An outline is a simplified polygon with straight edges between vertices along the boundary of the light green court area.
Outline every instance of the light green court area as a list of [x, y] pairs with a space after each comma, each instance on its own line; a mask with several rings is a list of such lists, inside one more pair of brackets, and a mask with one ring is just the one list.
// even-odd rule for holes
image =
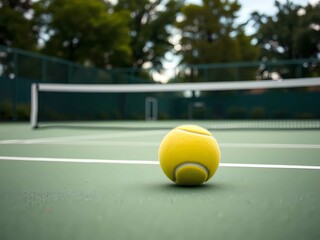
[[[319, 239], [320, 203], [320, 130], [210, 130], [221, 146], [221, 164], [215, 176], [207, 183], [198, 187], [179, 187], [169, 181], [156, 163], [158, 147], [162, 139], [171, 128], [186, 122], [102, 122], [100, 123], [76, 123], [47, 125], [33, 131], [27, 123], [1, 123], [0, 131], [0, 239], [156, 239], [292, 239]], [[131, 164], [105, 163], [104, 160], [150, 161], [154, 164]], [[253, 167], [226, 167], [225, 163], [252, 164]], [[77, 159], [101, 160], [103, 162], [79, 163]], [[193, 122], [204, 127], [212, 126], [213, 122]], [[72, 159], [76, 162], [57, 162]], [[302, 166], [309, 166], [314, 168], [307, 170]], [[284, 168], [271, 167], [280, 165]], [[262, 164], [266, 165], [262, 168], [258, 168]], [[298, 167], [293, 170], [290, 166]], [[49, 162], [43, 161], [45, 157]]]

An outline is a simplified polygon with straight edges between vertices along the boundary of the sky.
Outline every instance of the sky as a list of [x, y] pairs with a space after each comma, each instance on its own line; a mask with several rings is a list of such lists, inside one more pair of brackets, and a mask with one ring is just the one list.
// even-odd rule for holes
[[[251, 12], [256, 11], [257, 11], [261, 13], [272, 14], [274, 13], [276, 8], [275, 9], [274, 4], [275, 0], [238, 0], [238, 1], [242, 7], [241, 8], [239, 14], [239, 18], [244, 20], [245, 21], [249, 17]], [[302, 5], [306, 5], [310, 2], [311, 3], [315, 3], [320, 1], [318, 0], [292, 0], [289, 2], [291, 2]], [[190, 3], [201, 4], [202, 0], [188, 0], [185, 2]], [[287, 1], [285, 0], [279, 0], [279, 2], [284, 3]]]
[[[249, 18], [251, 13], [255, 11], [269, 15], [271, 15], [275, 13], [276, 9], [275, 5], [274, 7], [275, 0], [238, 0], [241, 6], [241, 8], [238, 14], [238, 20], [237, 18], [238, 23], [242, 23], [246, 22]], [[305, 6], [309, 3], [314, 4], [319, 2], [320, 0], [290, 0], [290, 2], [304, 6]], [[187, 3], [201, 4], [203, 0], [186, 0], [186, 4]], [[278, 0], [279, 2], [284, 3], [288, 0]], [[251, 29], [247, 29], [248, 34], [249, 33], [253, 33]]]

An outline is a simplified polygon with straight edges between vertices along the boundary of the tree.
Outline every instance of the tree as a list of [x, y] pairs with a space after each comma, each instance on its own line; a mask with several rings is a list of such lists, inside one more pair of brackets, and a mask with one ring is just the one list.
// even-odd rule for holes
[[[275, 5], [277, 9], [275, 16], [269, 16], [261, 14], [257, 12], [252, 13], [251, 17], [257, 30], [256, 36], [257, 44], [262, 50], [260, 55], [260, 59], [265, 60], [285, 60], [301, 58], [318, 58], [320, 53], [320, 3], [313, 5], [309, 4], [305, 7], [288, 1], [282, 4], [275, 0]], [[316, 76], [320, 74], [318, 65], [311, 62], [305, 62], [304, 65], [283, 64], [282, 66], [275, 68], [266, 65], [261, 71], [262, 71], [261, 75], [269, 79], [272, 72], [276, 72], [280, 77], [285, 78]]]
[[[203, 0], [201, 5], [190, 4], [182, 8], [183, 20], [176, 23], [176, 26], [180, 29], [182, 34], [181, 43], [181, 53], [183, 57], [182, 63], [192, 64], [205, 63], [224, 62], [248, 60], [253, 60], [256, 54], [248, 55], [244, 56], [245, 52], [243, 48], [252, 48], [250, 52], [255, 52], [250, 43], [251, 38], [245, 35], [243, 30], [235, 25], [236, 14], [240, 7], [237, 1], [229, 2], [230, 1], [212, 0]], [[240, 44], [245, 42], [245, 45]]]
[[176, 15], [180, 9], [183, 1], [165, 0], [156, 0], [152, 1], [148, 0], [118, 0], [115, 10], [116, 12], [126, 10], [130, 12], [131, 19], [130, 24], [131, 48], [133, 53], [131, 66], [139, 68], [145, 63], [149, 63], [155, 67], [162, 66], [162, 61], [167, 52], [172, 50], [173, 46], [168, 39], [171, 35], [170, 29], [171, 29], [176, 17]]
[[0, 0], [0, 44], [24, 49], [29, 50], [34, 50], [36, 46], [37, 42], [37, 38], [34, 29], [32, 20], [30, 16], [30, 12], [32, 8], [32, 0]]
[[310, 3], [305, 7], [293, 3], [287, 0], [288, 1], [283, 4], [275, 0], [275, 5], [277, 9], [277, 12], [275, 16], [269, 16], [256, 12], [252, 13], [252, 19], [257, 30], [256, 36], [258, 43], [262, 50], [260, 58], [277, 59], [283, 59], [304, 58], [317, 57], [320, 52], [320, 2], [313, 7]]
[[124, 11], [120, 11], [113, 13], [106, 3], [102, 0], [70, 0], [66, 1], [62, 0], [40, 0], [36, 5], [35, 11], [36, 11], [35, 17], [40, 27], [40, 36], [47, 38], [43, 52], [70, 60], [101, 67], [112, 66], [122, 66], [129, 63], [131, 55], [131, 50], [129, 44], [128, 24], [129, 14]]
[[[182, 20], [176, 22], [177, 29], [180, 29], [182, 37], [180, 42], [181, 48], [179, 52], [182, 56], [182, 63], [190, 65], [199, 64], [244, 61], [251, 61], [256, 59], [258, 54], [258, 49], [251, 44], [252, 37], [246, 35], [242, 26], [236, 26], [235, 21], [240, 6], [237, 1], [207, 0], [202, 0], [202, 5], [190, 4], [182, 8]], [[225, 79], [237, 79], [236, 72], [229, 69], [218, 74]], [[190, 76], [194, 77], [200, 73], [192, 72]], [[216, 72], [210, 75], [218, 75]], [[197, 81], [196, 78], [191, 81]]]
[[319, 57], [320, 51], [320, 1], [314, 6], [309, 4], [301, 11], [306, 11], [302, 15], [301, 23], [302, 27], [298, 31], [295, 43], [295, 47], [299, 57], [305, 58], [314, 57]]

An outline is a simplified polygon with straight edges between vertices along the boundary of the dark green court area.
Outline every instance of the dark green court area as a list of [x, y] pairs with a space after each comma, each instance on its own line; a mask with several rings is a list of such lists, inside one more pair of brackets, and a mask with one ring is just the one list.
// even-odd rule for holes
[[[166, 178], [157, 162], [157, 151], [162, 138], [172, 127], [187, 122], [128, 122], [67, 123], [49, 124], [33, 131], [27, 123], [1, 123], [0, 131], [0, 239], [176, 239], [319, 239], [320, 201], [320, 129], [307, 130], [255, 129], [213, 130], [214, 122], [191, 122], [209, 128], [220, 144], [222, 156], [220, 166], [215, 176], [207, 183], [198, 187], [178, 187]], [[239, 164], [239, 166], [231, 166], [226, 164]], [[304, 169], [305, 165], [312, 169]], [[249, 168], [246, 164], [253, 164]]]

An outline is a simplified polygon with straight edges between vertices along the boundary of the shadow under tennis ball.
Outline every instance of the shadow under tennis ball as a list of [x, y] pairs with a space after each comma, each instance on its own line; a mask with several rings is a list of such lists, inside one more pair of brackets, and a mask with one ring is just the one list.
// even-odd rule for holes
[[172, 183], [165, 183], [149, 184], [144, 186], [148, 191], [159, 192], [166, 192], [170, 193], [175, 192], [186, 192], [184, 193], [191, 192], [200, 192], [225, 192], [234, 191], [232, 190], [236, 187], [223, 183], [219, 182], [216, 182], [212, 183], [207, 183], [199, 185], [193, 186], [189, 186], [179, 185]]

